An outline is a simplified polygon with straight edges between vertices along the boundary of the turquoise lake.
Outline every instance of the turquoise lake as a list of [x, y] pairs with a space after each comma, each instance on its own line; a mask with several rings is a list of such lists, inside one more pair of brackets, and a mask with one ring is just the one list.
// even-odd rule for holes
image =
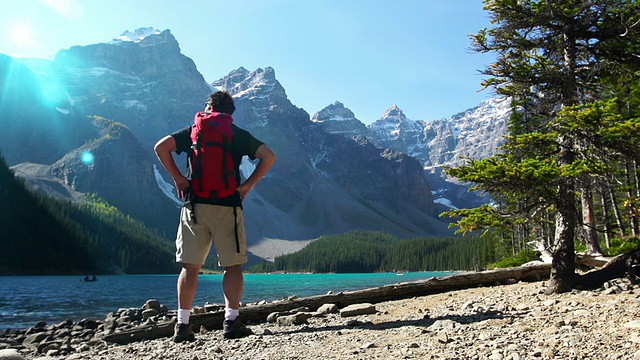
[[[82, 276], [0, 276], [0, 330], [11, 328], [16, 329], [28, 328], [39, 321], [45, 321], [49, 324], [54, 324], [69, 318], [76, 322], [84, 318], [103, 320], [107, 314], [120, 308], [139, 308], [149, 299], [156, 299], [170, 309], [175, 309], [177, 305], [176, 294], [177, 275], [110, 275], [98, 276], [97, 282], [84, 282]], [[395, 273], [341, 274], [245, 274], [245, 289], [243, 297], [243, 303], [256, 302], [262, 300], [272, 301], [292, 296], [304, 297], [325, 294], [330, 291], [334, 292], [363, 289], [402, 282], [408, 282], [450, 275], [450, 272], [416, 272], [399, 275]], [[222, 274], [205, 274], [200, 276], [199, 285], [194, 305], [201, 306], [207, 303], [223, 303], [221, 286]]]

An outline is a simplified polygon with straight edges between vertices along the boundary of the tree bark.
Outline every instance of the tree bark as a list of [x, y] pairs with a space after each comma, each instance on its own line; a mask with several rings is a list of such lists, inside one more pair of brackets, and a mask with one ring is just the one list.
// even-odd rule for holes
[[[625, 173], [626, 174], [627, 184], [628, 189], [627, 192], [627, 196], [629, 200], [634, 199], [635, 197], [635, 168], [632, 160], [628, 160]], [[630, 222], [631, 234], [634, 236], [638, 236], [640, 232], [637, 218], [634, 211], [634, 206], [630, 205], [628, 211]]]
[[623, 221], [621, 212], [618, 206], [617, 198], [614, 191], [609, 184], [606, 189], [610, 199], [616, 220], [617, 225], [620, 232], [620, 236], [625, 236], [627, 232]]
[[558, 209], [556, 214], [555, 245], [552, 255], [552, 267], [549, 284], [548, 293], [561, 293], [571, 291], [575, 284], [575, 250], [574, 243], [576, 220], [576, 214], [574, 201], [575, 197], [575, 193], [569, 180], [564, 179], [559, 186], [557, 203]]
[[602, 254], [601, 248], [599, 242], [599, 236], [597, 231], [593, 197], [591, 185], [588, 180], [584, 180], [581, 185], [581, 193], [582, 217], [583, 229], [585, 236], [587, 249], [586, 250], [586, 254]]
[[609, 208], [607, 202], [607, 198], [605, 194], [605, 190], [602, 188], [608, 186], [607, 184], [604, 184], [599, 187], [599, 192], [603, 214], [603, 216], [605, 243], [607, 248], [611, 248], [611, 244], [612, 230], [610, 222], [611, 220], [611, 216], [609, 212]]
[[[555, 223], [555, 238], [552, 265], [548, 293], [561, 293], [571, 291], [575, 284], [575, 232], [577, 224], [575, 184], [573, 180], [566, 176], [560, 178], [558, 182], [558, 190], [555, 201], [557, 208]], [[575, 36], [571, 31], [571, 26], [567, 26], [563, 35], [564, 59], [564, 69], [562, 91], [562, 107], [571, 106], [577, 103], [576, 76], [576, 67], [577, 61], [576, 50], [577, 46]], [[558, 167], [574, 164], [575, 156], [575, 140], [568, 133], [558, 137]]]

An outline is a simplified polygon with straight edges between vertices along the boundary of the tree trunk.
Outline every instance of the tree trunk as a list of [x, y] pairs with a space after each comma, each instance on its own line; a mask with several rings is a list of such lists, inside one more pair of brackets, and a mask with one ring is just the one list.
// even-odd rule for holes
[[[612, 230], [610, 222], [611, 221], [611, 217], [609, 212], [609, 208], [607, 202], [607, 198], [605, 194], [605, 190], [601, 186], [600, 190], [600, 194], [601, 206], [603, 210], [604, 224], [604, 229], [605, 241], [607, 248], [611, 248], [611, 242]], [[604, 186], [609, 186], [605, 184]]]
[[569, 179], [563, 179], [559, 186], [557, 204], [558, 210], [556, 214], [555, 245], [552, 255], [552, 267], [549, 284], [548, 293], [561, 293], [571, 291], [575, 284], [575, 252], [574, 241], [576, 224], [575, 193], [571, 183]]
[[625, 174], [626, 172], [627, 186], [627, 196], [630, 203], [628, 212], [630, 220], [631, 235], [636, 236], [640, 233], [638, 226], [638, 220], [636, 216], [634, 211], [635, 207], [632, 201], [635, 197], [635, 190], [636, 186], [634, 185], [635, 181], [635, 169], [633, 165], [631, 160], [628, 159]]
[[620, 236], [625, 236], [627, 232], [626, 233], [626, 228], [622, 219], [622, 215], [619, 207], [618, 206], [617, 198], [614, 191], [610, 185], [607, 185], [606, 190], [610, 199], [618, 228], [620, 232]]
[[634, 180], [633, 185], [635, 190], [635, 194], [634, 199], [637, 201], [632, 202], [633, 216], [632, 215], [633, 223], [635, 224], [634, 228], [636, 232], [634, 236], [638, 236], [640, 233], [640, 223], [639, 225], [640, 220], [638, 217], [640, 211], [638, 208], [638, 201], [640, 201], [640, 173], [638, 170], [637, 161], [632, 158], [631, 160], [631, 164], [634, 176]]
[[602, 254], [601, 248], [599, 242], [599, 238], [596, 226], [596, 221], [592, 191], [590, 182], [588, 180], [584, 180], [581, 184], [580, 195], [581, 193], [582, 217], [583, 231], [584, 231], [587, 249], [586, 253], [591, 255]]
[[[575, 185], [572, 179], [566, 176], [560, 178], [555, 201], [557, 208], [555, 223], [555, 230], [553, 258], [548, 293], [561, 293], [571, 291], [575, 284], [575, 249], [574, 244], [577, 221], [576, 216], [576, 202]], [[570, 32], [571, 27], [567, 25], [567, 31], [563, 34], [564, 58], [564, 68], [562, 94], [562, 107], [571, 106], [577, 104], [576, 75], [576, 66], [577, 62], [575, 34]], [[558, 159], [559, 168], [572, 164], [575, 159], [575, 140], [570, 135], [561, 135], [558, 139], [559, 148]]]

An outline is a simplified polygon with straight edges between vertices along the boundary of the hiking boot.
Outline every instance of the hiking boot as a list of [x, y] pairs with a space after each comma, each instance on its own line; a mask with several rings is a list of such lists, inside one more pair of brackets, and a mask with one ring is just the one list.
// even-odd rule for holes
[[189, 324], [182, 324], [176, 323], [174, 328], [174, 332], [173, 341], [177, 343], [184, 342], [188, 341], [191, 342], [195, 341], [195, 336]]
[[254, 334], [252, 330], [248, 328], [243, 324], [242, 324], [238, 318], [234, 320], [224, 320], [223, 325], [223, 333], [225, 339], [235, 339], [245, 337]]

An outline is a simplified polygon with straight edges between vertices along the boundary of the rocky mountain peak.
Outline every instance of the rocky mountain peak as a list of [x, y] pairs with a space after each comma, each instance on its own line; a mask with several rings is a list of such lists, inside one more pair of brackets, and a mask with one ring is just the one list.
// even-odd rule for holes
[[356, 118], [354, 113], [340, 102], [336, 101], [313, 115], [312, 122], [324, 128], [327, 133], [338, 134], [351, 137], [352, 136], [369, 136], [367, 127], [361, 121]]
[[120, 36], [109, 42], [83, 46], [74, 46], [69, 49], [59, 51], [55, 57], [55, 64], [60, 67], [89, 69], [94, 68], [114, 70], [126, 74], [134, 74], [139, 77], [154, 77], [180, 69], [187, 68], [190, 73], [197, 73], [194, 62], [181, 54], [178, 42], [169, 30], [160, 31], [153, 28], [143, 28], [133, 32], [127, 31]]
[[[139, 42], [148, 37], [153, 35], [157, 35], [162, 32], [156, 28], [152, 27], [144, 27], [136, 29], [132, 32], [127, 29], [124, 33], [119, 36], [113, 39], [112, 43], [127, 42]], [[170, 30], [164, 30], [168, 32]]]
[[354, 114], [351, 110], [347, 108], [340, 102], [337, 101], [324, 108], [320, 111], [314, 114], [312, 121], [314, 122], [337, 121], [342, 121], [357, 120]]
[[394, 104], [389, 108], [387, 109], [381, 119], [381, 120], [385, 120], [394, 121], [399, 123], [401, 122], [405, 122], [407, 119], [403, 112], [398, 106]]
[[266, 95], [273, 96], [286, 99], [286, 94], [285, 90], [277, 80], [274, 69], [270, 67], [260, 68], [250, 72], [244, 68], [240, 67], [221, 79], [216, 81], [211, 84], [214, 88], [227, 91], [237, 98], [241, 98], [245, 97], [254, 98]]

